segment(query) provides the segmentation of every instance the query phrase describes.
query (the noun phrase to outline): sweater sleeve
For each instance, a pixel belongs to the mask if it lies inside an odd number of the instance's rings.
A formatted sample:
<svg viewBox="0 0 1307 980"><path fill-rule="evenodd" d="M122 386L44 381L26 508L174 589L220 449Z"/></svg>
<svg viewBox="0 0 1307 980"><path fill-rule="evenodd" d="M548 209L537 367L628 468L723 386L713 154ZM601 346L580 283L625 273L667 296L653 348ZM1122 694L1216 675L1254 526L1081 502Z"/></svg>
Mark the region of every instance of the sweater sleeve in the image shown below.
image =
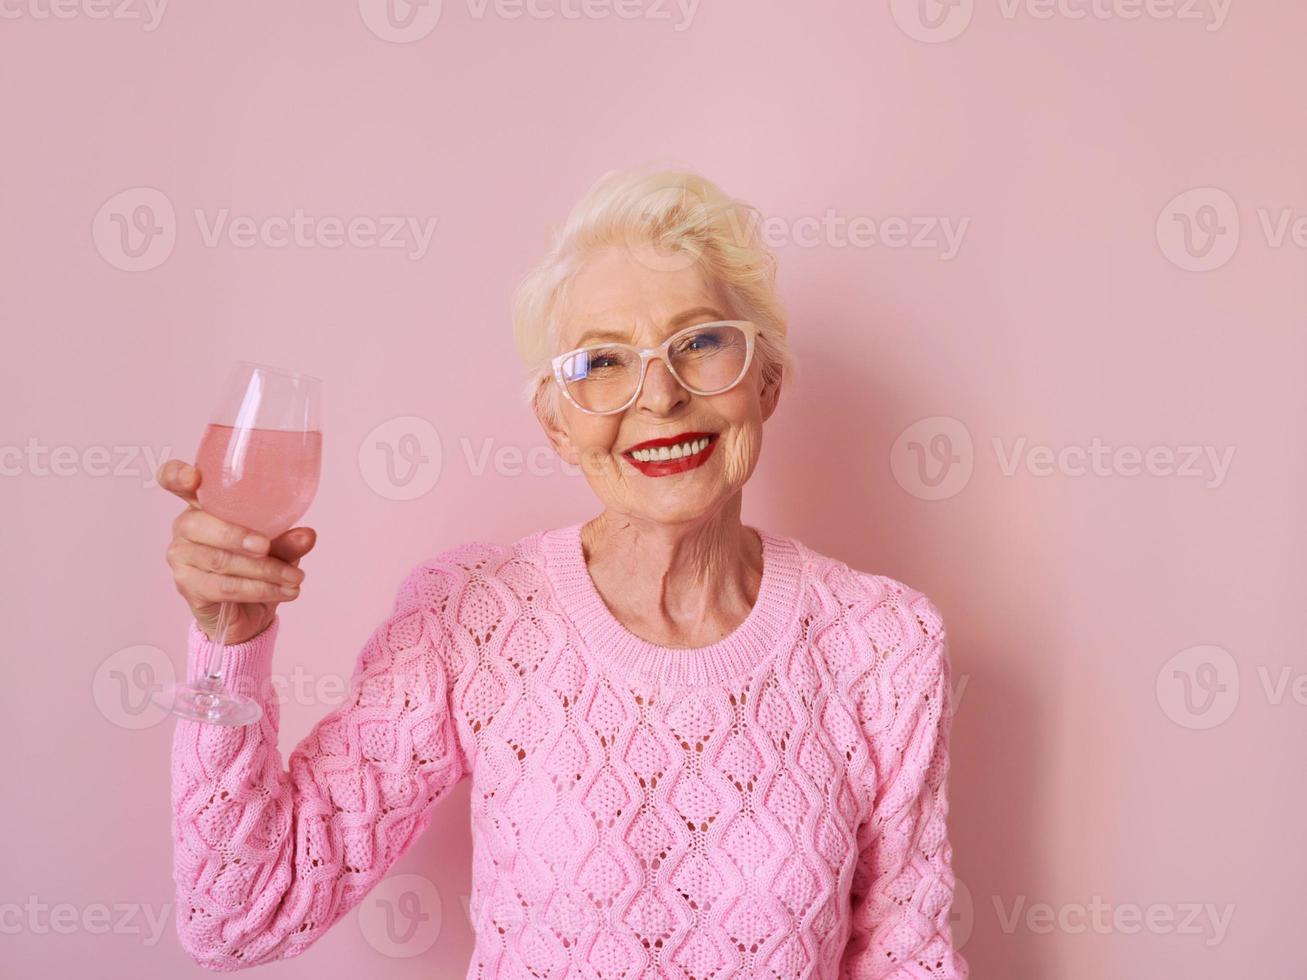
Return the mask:
<svg viewBox="0 0 1307 980"><path fill-rule="evenodd" d="M953 947L949 919L955 884L946 821L948 811L947 782L952 705L946 632L938 611L925 595L905 587L887 603L891 614L872 628L873 663L855 683L859 718L870 749L867 787L871 814L859 825L857 862L851 892L852 933L841 961L840 980L968 980L969 964Z"/></svg>
<svg viewBox="0 0 1307 980"><path fill-rule="evenodd" d="M222 727L178 718L171 749L171 802L177 935L193 961L212 971L227 972L298 955L357 904L428 826L434 806L468 773L451 708L453 686L459 674L454 645L441 621L441 571L419 564L400 585L392 612L372 633L359 654L342 702L319 720L291 752L287 769L278 750L279 706L269 680L279 616L257 637L223 649L223 677L230 687L258 698L265 711L259 722L245 727ZM188 641L188 677L199 676L211 643L192 621Z"/></svg>

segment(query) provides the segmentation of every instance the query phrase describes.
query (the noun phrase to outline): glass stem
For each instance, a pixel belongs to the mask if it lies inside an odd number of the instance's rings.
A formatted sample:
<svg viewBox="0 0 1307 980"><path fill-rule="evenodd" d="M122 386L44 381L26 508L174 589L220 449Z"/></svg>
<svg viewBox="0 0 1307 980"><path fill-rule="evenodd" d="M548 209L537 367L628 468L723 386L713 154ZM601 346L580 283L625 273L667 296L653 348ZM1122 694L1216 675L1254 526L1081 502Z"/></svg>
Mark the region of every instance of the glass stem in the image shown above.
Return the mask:
<svg viewBox="0 0 1307 980"><path fill-rule="evenodd" d="M221 680L222 655L231 615L232 604L228 602L222 602L213 640L211 644L205 677L216 682Z"/></svg>

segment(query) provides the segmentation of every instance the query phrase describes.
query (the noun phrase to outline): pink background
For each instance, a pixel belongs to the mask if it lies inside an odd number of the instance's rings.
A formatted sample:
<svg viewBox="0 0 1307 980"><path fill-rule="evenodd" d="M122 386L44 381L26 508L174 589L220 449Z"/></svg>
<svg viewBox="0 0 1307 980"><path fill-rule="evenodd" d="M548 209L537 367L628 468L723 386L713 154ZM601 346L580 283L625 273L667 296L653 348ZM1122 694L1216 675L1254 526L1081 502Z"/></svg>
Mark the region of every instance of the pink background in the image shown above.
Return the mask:
<svg viewBox="0 0 1307 980"><path fill-rule="evenodd" d="M772 216L800 378L769 425L763 459L746 495L746 519L927 591L947 619L959 692L951 783L957 940L979 979L1300 977L1304 704L1302 440L1307 234L1307 133L1302 112L1307 12L1298 0L1164 6L1131 20L1132 4L961 2L932 30L909 2L795 4L702 0L687 24L676 6L628 0L629 20L600 0L579 20L446 0L437 24L409 41L373 2L168 4L156 26L80 0L49 17L50 0L7 0L0 32L0 324L0 442L5 650L0 975L200 977L172 935L167 758L173 722L143 705L139 688L181 666L187 613L162 557L180 502L152 485L153 459L192 456L222 373L236 356L298 367L327 380L322 490L305 520L320 531L303 598L288 606L273 671L301 685L282 710L284 754L310 730L412 564L462 539L500 540L590 516L595 502L581 479L563 472L517 394L521 370L508 326L508 292L568 207L604 169L653 161L697 168ZM461 977L470 947L466 782L392 872L427 878L427 931L402 950L377 938L378 894L300 958L264 969L267 976ZM214 218L312 217L437 219L426 250L204 239ZM966 223L960 249L896 244L892 218ZM1095 444L1153 455L1141 473L1121 456L1097 474L1055 454ZM134 261L117 233L145 203L163 233ZM888 242L853 244L819 227L825 215L888 232ZM423 445L416 481L386 474L384 453ZM1188 462L1189 446L1230 460L1226 472Z"/></svg>

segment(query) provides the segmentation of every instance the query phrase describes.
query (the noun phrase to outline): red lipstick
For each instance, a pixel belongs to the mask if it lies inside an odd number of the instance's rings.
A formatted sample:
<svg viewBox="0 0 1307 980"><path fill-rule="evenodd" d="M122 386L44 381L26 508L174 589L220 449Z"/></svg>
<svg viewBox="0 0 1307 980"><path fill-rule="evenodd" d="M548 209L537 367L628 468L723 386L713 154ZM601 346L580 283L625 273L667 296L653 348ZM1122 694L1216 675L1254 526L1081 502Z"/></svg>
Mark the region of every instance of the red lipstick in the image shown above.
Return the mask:
<svg viewBox="0 0 1307 980"><path fill-rule="evenodd" d="M648 440L630 447L621 453L622 457L643 474L652 477L659 477L687 471L703 464L711 455L717 442L717 433L692 431L678 434L674 436ZM634 458L633 453L638 450L653 450L694 442L701 439L708 439L707 445L691 455L661 460L656 459L645 461Z"/></svg>

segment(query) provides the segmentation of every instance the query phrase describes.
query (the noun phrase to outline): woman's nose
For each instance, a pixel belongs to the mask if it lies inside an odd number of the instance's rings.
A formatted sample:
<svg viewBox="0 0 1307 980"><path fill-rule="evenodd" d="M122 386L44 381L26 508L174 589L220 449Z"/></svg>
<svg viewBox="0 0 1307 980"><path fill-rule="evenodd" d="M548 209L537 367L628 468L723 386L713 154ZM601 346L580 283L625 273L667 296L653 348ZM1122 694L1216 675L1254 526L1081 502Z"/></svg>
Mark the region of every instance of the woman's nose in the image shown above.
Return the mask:
<svg viewBox="0 0 1307 980"><path fill-rule="evenodd" d="M671 372L665 362L660 359L652 359L647 367L642 389L636 404L640 407L654 412L665 413L687 399L690 395Z"/></svg>

